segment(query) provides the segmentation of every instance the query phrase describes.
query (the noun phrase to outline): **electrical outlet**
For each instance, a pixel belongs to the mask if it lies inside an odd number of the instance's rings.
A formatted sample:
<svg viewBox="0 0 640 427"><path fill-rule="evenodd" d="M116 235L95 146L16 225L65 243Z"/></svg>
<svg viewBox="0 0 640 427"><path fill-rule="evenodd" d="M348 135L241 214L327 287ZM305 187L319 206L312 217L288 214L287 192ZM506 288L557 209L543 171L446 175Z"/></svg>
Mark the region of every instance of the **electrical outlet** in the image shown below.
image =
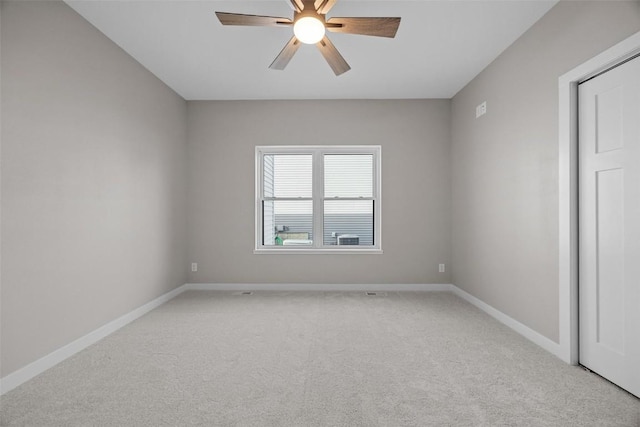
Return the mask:
<svg viewBox="0 0 640 427"><path fill-rule="evenodd" d="M192 272L196 272L198 271L198 267L197 263L193 262L195 263L191 263L191 270Z"/></svg>
<svg viewBox="0 0 640 427"><path fill-rule="evenodd" d="M478 118L483 115L487 113L487 105L486 101L484 101L476 107L476 118Z"/></svg>
<svg viewBox="0 0 640 427"><path fill-rule="evenodd" d="M445 273L445 264L439 264L439 272L443 273L444 271Z"/></svg>

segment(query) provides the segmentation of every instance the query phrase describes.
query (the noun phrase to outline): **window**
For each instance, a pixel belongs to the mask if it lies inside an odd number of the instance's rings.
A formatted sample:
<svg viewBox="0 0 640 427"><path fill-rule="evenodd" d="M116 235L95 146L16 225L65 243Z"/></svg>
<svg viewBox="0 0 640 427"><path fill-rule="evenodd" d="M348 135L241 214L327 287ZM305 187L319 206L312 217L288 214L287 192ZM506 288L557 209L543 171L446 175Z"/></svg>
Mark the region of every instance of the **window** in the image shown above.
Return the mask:
<svg viewBox="0 0 640 427"><path fill-rule="evenodd" d="M292 253L381 252L380 219L380 158L381 146L258 146L256 152L256 253Z"/></svg>

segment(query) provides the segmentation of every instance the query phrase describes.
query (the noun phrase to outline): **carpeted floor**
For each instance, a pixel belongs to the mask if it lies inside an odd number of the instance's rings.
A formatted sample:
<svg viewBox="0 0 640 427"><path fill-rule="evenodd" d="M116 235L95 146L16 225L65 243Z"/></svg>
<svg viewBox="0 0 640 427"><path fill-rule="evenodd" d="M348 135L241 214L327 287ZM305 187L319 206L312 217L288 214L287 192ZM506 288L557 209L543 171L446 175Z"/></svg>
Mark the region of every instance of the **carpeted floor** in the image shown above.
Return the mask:
<svg viewBox="0 0 640 427"><path fill-rule="evenodd" d="M371 297L362 292L256 292L250 296L231 292L188 292L183 294L94 345L0 398L0 425L63 426L441 426L640 426L640 400L582 368L569 366L450 293L391 292Z"/></svg>

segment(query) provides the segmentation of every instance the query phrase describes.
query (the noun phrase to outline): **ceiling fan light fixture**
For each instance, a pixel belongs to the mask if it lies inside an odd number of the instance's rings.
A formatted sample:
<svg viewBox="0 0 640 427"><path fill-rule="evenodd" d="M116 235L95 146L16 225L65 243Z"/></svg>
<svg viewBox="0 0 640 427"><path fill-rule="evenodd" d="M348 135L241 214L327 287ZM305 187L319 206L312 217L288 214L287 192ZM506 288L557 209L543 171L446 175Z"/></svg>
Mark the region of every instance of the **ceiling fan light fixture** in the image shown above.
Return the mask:
<svg viewBox="0 0 640 427"><path fill-rule="evenodd" d="M293 30L296 37L300 42L307 44L315 44L322 40L325 34L325 25L318 19L311 16L299 18L295 23Z"/></svg>
<svg viewBox="0 0 640 427"><path fill-rule="evenodd" d="M397 17L332 17L327 20L325 16L338 0L287 0L294 10L293 19L281 17L241 14L215 11L216 15L222 25L260 26L275 27L293 27L294 34L268 68L283 71L302 44L314 44L337 76L349 70L350 67L327 36L324 31L391 38L395 37L401 18Z"/></svg>

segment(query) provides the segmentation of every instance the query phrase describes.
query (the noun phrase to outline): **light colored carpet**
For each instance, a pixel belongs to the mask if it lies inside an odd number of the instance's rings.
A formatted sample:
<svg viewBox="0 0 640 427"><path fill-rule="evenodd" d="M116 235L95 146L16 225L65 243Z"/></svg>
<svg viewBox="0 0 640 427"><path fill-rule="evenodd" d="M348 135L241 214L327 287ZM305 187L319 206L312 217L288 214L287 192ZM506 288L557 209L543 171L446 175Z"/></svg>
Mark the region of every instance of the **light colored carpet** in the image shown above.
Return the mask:
<svg viewBox="0 0 640 427"><path fill-rule="evenodd" d="M640 401L594 374L567 365L457 297L448 293L389 292L386 296L366 296L364 292L257 292L252 295L239 295L232 292L191 292L180 296L2 397L0 424L5 425L52 426L183 426L187 425L232 426L640 426Z"/></svg>

